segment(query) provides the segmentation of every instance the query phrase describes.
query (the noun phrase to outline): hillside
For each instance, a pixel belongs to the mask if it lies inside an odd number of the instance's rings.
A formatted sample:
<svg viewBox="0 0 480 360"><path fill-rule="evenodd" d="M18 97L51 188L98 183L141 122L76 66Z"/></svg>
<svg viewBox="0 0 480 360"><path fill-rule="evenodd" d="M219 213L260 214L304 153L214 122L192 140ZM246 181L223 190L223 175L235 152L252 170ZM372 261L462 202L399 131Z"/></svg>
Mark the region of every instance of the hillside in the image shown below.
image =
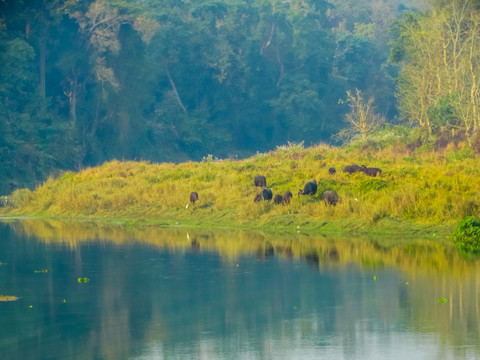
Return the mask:
<svg viewBox="0 0 480 360"><path fill-rule="evenodd" d="M410 154L404 145L391 146L381 151L374 151L370 148L345 147L341 148L322 145L306 148L301 144L289 144L268 153L260 153L246 160L218 160L209 156L201 162L187 162L182 164L113 161L75 173L68 172L56 179L51 178L32 192L26 189L16 191L9 198L8 206L2 209L4 214L16 216L23 215L62 218L90 218L121 221L139 226L151 224L216 227L275 228L296 231L320 230L416 234L444 234L451 231L462 217L478 214L480 187L477 155L468 147L441 152L419 151ZM264 174L274 195L290 190L294 194L290 205L276 205L271 201L253 202L254 197L259 191L252 180L256 174ZM370 177L362 173L349 175L342 172L343 167L353 163L382 168L381 177ZM325 205L322 198L323 191L334 189L341 197L341 202L335 207ZM315 196L301 196L296 194L308 180L317 180L318 190ZM191 191L199 192L199 201L192 205L188 202ZM330 166L338 170L333 176L328 173Z"/></svg>

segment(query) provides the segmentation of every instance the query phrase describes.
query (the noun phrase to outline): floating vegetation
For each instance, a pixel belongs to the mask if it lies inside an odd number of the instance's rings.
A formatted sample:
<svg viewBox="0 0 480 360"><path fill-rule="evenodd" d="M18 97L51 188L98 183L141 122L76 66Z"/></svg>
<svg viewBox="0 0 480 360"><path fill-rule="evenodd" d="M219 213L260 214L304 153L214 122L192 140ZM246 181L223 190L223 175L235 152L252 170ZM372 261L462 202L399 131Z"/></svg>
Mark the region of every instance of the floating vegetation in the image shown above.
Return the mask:
<svg viewBox="0 0 480 360"><path fill-rule="evenodd" d="M446 303L449 301L445 298L443 297L439 299L438 298L438 303L443 303L441 304Z"/></svg>
<svg viewBox="0 0 480 360"><path fill-rule="evenodd" d="M36 270L33 272L38 273L48 273L51 271L47 269L42 269L44 270Z"/></svg>
<svg viewBox="0 0 480 360"><path fill-rule="evenodd" d="M0 296L0 302L15 301L19 300L17 299L19 298L15 296L1 295Z"/></svg>
<svg viewBox="0 0 480 360"><path fill-rule="evenodd" d="M90 281L90 279L85 277L81 278L78 278L78 283L86 283Z"/></svg>

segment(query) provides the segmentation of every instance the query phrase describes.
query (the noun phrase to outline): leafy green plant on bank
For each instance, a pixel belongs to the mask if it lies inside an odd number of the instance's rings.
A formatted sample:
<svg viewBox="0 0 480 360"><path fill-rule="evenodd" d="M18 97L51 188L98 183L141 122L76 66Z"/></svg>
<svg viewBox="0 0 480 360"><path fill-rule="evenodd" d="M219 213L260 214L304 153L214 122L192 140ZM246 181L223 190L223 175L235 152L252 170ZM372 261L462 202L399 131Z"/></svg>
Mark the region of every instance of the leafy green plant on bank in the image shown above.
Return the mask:
<svg viewBox="0 0 480 360"><path fill-rule="evenodd" d="M459 250L468 254L478 254L480 251L480 219L472 216L468 216L459 222L458 226L454 232L452 237L453 241Z"/></svg>

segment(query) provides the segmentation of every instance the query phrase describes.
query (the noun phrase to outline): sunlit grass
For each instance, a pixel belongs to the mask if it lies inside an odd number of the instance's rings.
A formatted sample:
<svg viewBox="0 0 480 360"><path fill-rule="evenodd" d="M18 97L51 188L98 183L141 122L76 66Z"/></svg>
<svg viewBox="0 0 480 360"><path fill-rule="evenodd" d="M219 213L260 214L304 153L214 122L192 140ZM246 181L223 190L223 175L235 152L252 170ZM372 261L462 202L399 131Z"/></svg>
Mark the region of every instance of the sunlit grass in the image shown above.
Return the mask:
<svg viewBox="0 0 480 360"><path fill-rule="evenodd" d="M463 149L442 153L425 152L411 154L401 147L390 147L379 151L332 147L324 144L307 148L300 144L289 144L269 153L260 153L246 160L215 160L208 158L201 162L151 164L147 162L113 161L75 173L68 172L56 179L49 179L32 192L26 189L17 191L11 196L15 207L2 210L18 215L22 214L61 217L86 217L135 219L174 222L182 221L198 225L294 228L298 226L309 228L321 228L326 224L347 230L352 223L357 230L363 227L387 226L385 222L394 223L430 225L438 224L453 225L466 216L479 214L480 188L478 161L476 155ZM271 202L254 203L253 199L259 188L254 187L253 178L259 174L265 175L274 195L290 190L294 195L290 205L275 205ZM348 175L342 172L342 167L354 163L383 169L382 177L371 178L362 173ZM298 189L311 179L317 180L318 191L315 196L297 196ZM336 207L325 206L321 194L327 190L335 190L342 198ZM189 205L189 195L193 190L198 192L200 201ZM338 172L332 176L328 174L329 167L335 167Z"/></svg>

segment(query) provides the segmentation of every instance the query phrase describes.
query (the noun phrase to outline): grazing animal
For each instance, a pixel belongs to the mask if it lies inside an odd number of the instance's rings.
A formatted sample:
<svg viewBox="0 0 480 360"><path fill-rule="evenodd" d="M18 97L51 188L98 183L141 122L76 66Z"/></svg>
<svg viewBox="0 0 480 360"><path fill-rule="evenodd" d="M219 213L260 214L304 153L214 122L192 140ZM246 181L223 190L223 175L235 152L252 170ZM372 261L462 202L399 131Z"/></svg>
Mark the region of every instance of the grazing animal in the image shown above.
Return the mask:
<svg viewBox="0 0 480 360"><path fill-rule="evenodd" d="M355 164L351 165L349 165L344 167L343 170L343 172L350 174L358 172L363 172L365 168L366 169L365 165L360 166Z"/></svg>
<svg viewBox="0 0 480 360"><path fill-rule="evenodd" d="M283 198L284 204L289 205L292 197L293 197L293 196L292 192L288 190L284 193Z"/></svg>
<svg viewBox="0 0 480 360"><path fill-rule="evenodd" d="M379 168L366 168L362 171L367 175L369 176L376 177L378 175L380 176L382 172L383 171Z"/></svg>
<svg viewBox="0 0 480 360"><path fill-rule="evenodd" d="M264 188L261 193L262 193L263 198L264 200L268 200L268 201L272 199L273 195L272 190L268 188Z"/></svg>
<svg viewBox="0 0 480 360"><path fill-rule="evenodd" d="M197 200L198 202L198 193L196 192L191 192L190 197L190 201L193 205Z"/></svg>
<svg viewBox="0 0 480 360"><path fill-rule="evenodd" d="M336 169L334 167L330 167L328 171L329 175L334 175L336 173Z"/></svg>
<svg viewBox="0 0 480 360"><path fill-rule="evenodd" d="M260 187L266 187L266 180L265 176L261 175L256 175L254 178L254 182L255 186Z"/></svg>
<svg viewBox="0 0 480 360"><path fill-rule="evenodd" d="M334 189L329 191L325 191L323 194L323 198L325 203L325 206L331 205L336 206L336 204L340 201L340 197L339 196Z"/></svg>
<svg viewBox="0 0 480 360"><path fill-rule="evenodd" d="M301 195L315 195L315 194L317 190L317 185L316 180L311 180L305 184L305 186L303 190L300 189L298 194Z"/></svg>
<svg viewBox="0 0 480 360"><path fill-rule="evenodd" d="M274 198L274 204L277 205L282 204L283 202L283 196L279 194L276 194Z"/></svg>
<svg viewBox="0 0 480 360"><path fill-rule="evenodd" d="M272 189L264 188L260 193L256 194L255 199L254 197L254 202L259 202L263 200L267 200L268 201L272 199L273 195L273 194L271 190Z"/></svg>

